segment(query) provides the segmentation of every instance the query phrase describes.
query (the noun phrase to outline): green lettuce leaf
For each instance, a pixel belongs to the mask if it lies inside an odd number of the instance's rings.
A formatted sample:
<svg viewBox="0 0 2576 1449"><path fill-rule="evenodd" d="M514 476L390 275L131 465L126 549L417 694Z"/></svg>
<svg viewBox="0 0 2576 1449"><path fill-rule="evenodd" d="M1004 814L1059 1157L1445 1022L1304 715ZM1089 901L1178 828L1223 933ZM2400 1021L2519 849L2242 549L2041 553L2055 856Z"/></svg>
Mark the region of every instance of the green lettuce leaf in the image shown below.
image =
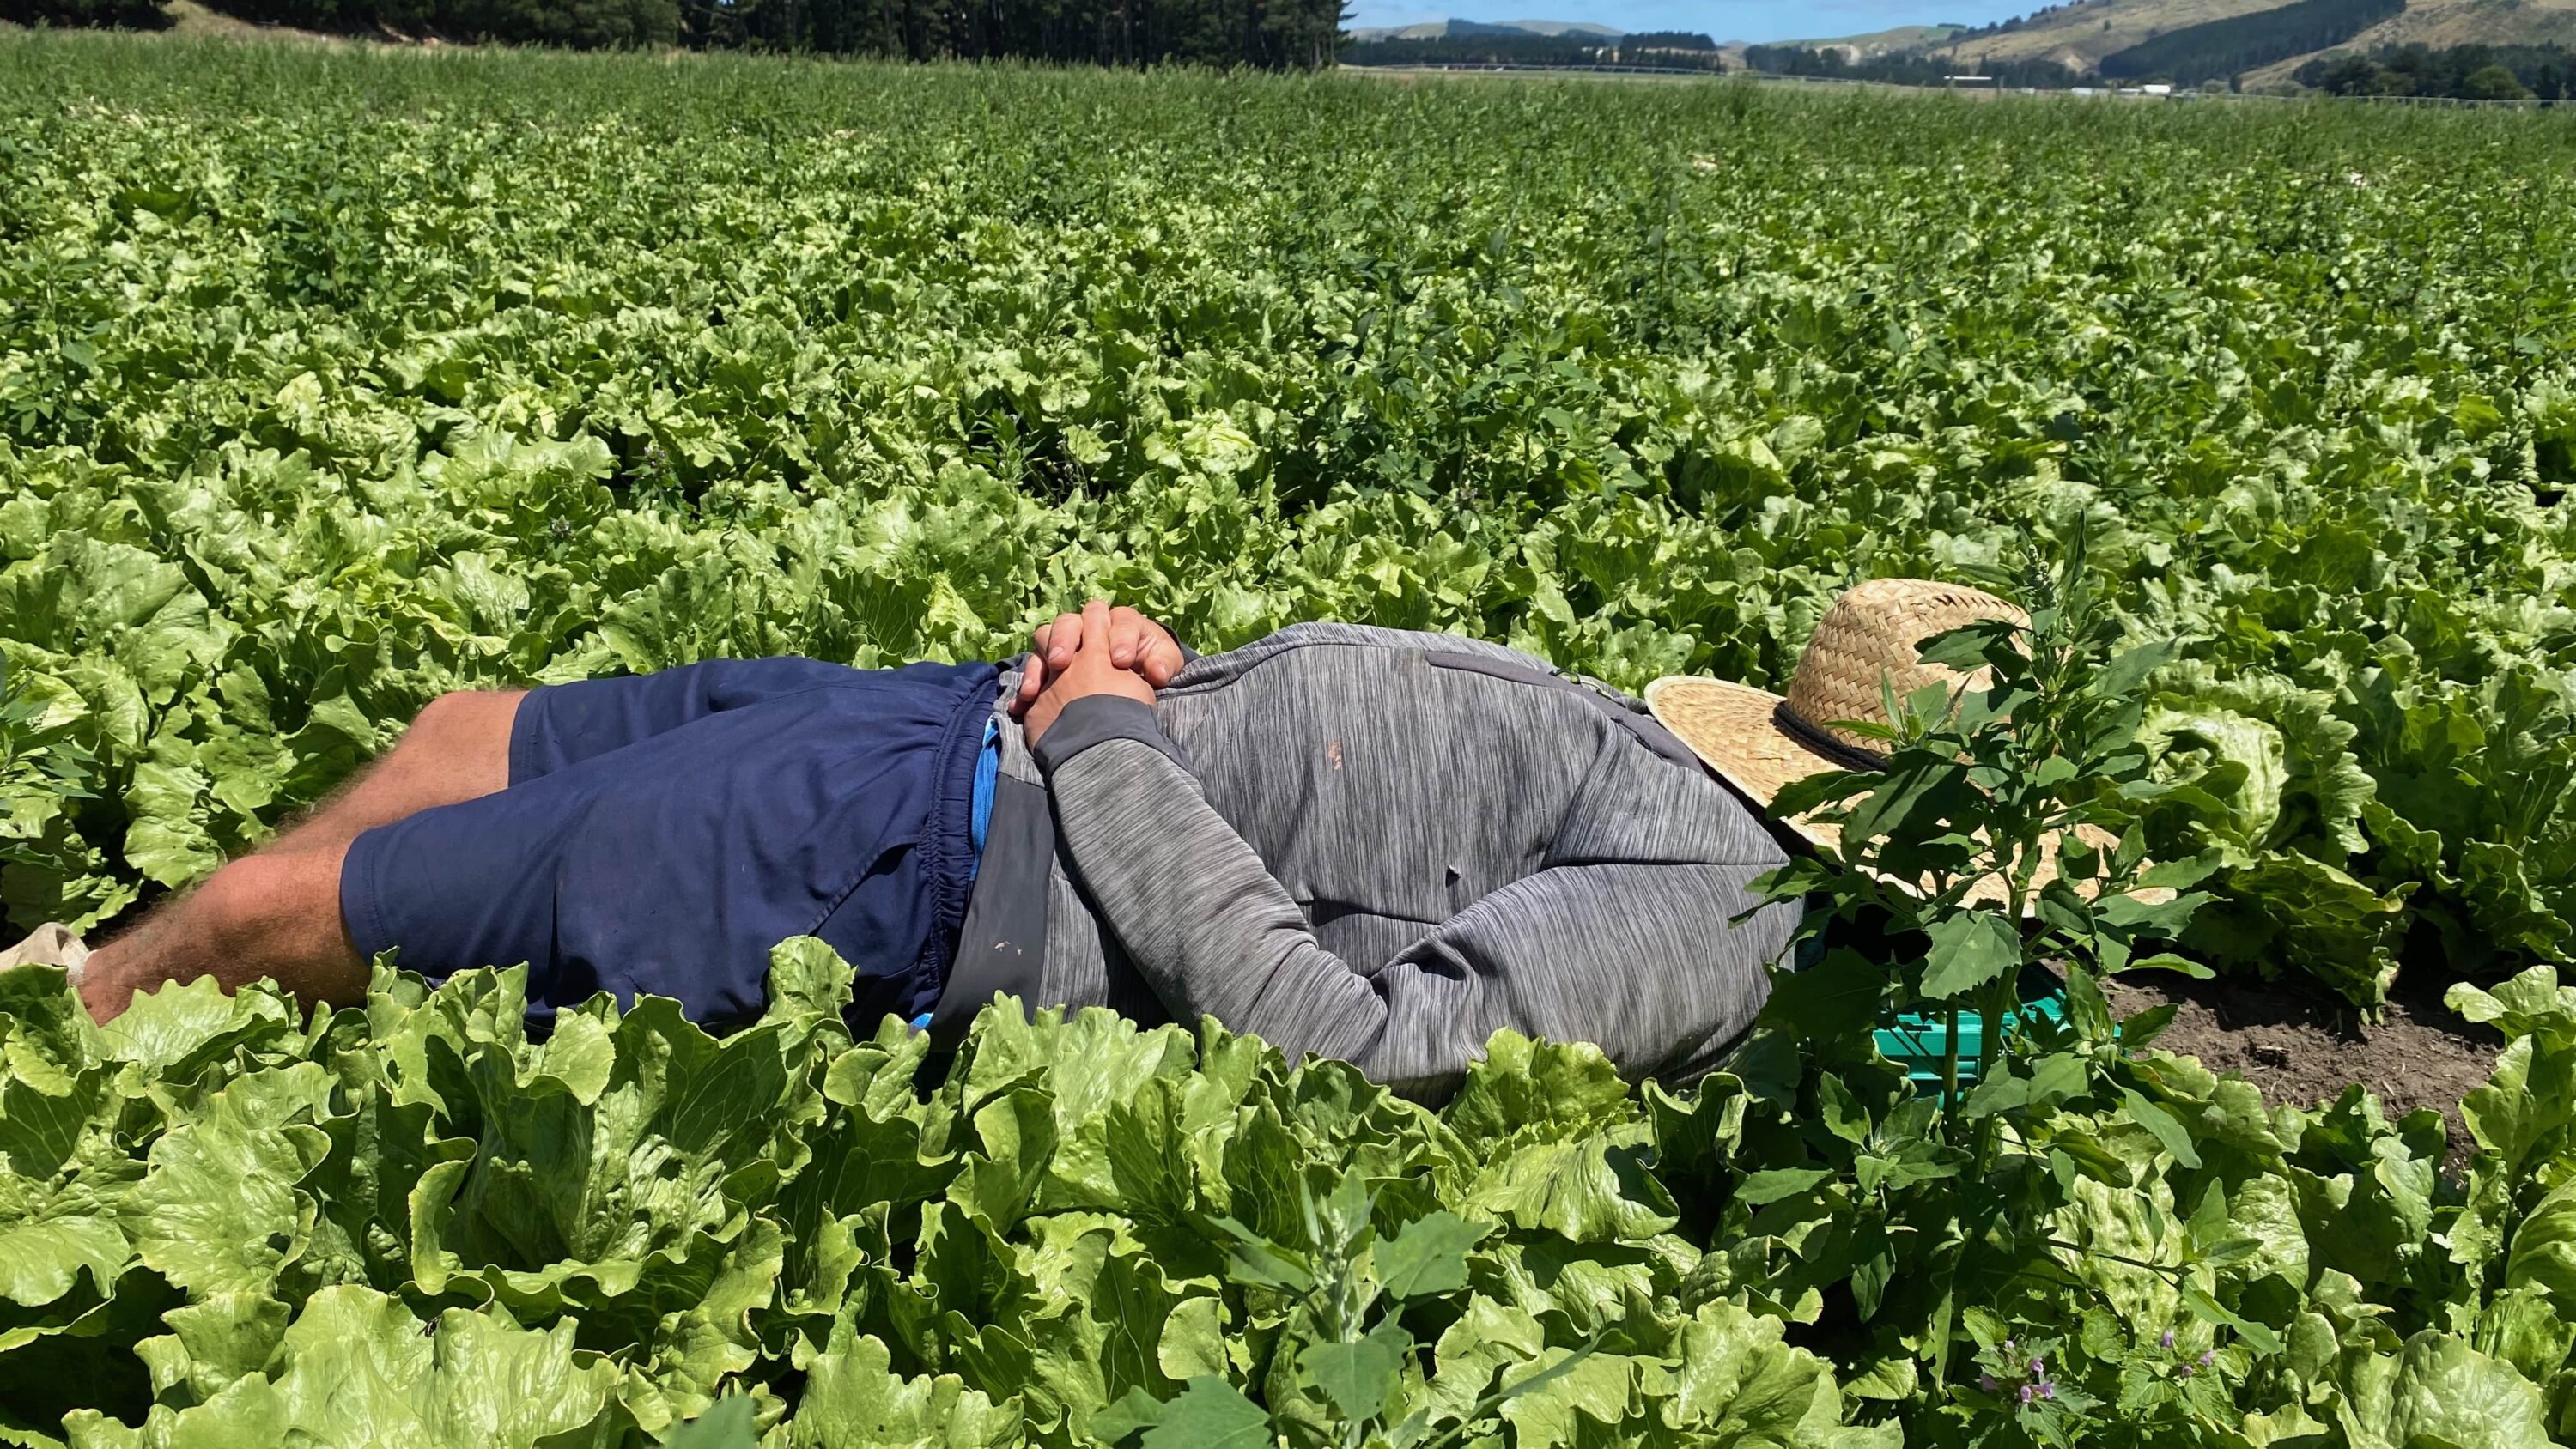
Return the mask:
<svg viewBox="0 0 2576 1449"><path fill-rule="evenodd" d="M2189 785L2203 841L2230 845L2246 859L2288 850L2334 865L2368 846L2360 819L2376 788L2350 748L2358 729L2335 714L2333 697L2268 672L2238 671L2222 675L2207 664L2188 662L2171 667L2157 680L2155 703L2144 716L2138 737L2163 778Z"/></svg>
<svg viewBox="0 0 2576 1449"><path fill-rule="evenodd" d="M932 1443L978 1449L1007 1449L1024 1441L1017 1400L996 1403L951 1375L905 1379L889 1371L891 1355L882 1341L854 1331L846 1321L836 1326L830 1346L805 1364L809 1378L797 1412L788 1429L786 1442L797 1449L862 1449Z"/></svg>
<svg viewBox="0 0 2576 1449"><path fill-rule="evenodd" d="M138 1430L87 1410L71 1415L65 1425L75 1449L176 1449L200 1445L303 1442L524 1447L606 1425L619 1375L615 1366L574 1346L578 1325L567 1319L546 1332L521 1329L499 1311L446 1310L426 1325L395 1300L361 1287L341 1286L316 1291L286 1329L276 1352L277 1372L246 1375L201 1404L175 1411L157 1404Z"/></svg>

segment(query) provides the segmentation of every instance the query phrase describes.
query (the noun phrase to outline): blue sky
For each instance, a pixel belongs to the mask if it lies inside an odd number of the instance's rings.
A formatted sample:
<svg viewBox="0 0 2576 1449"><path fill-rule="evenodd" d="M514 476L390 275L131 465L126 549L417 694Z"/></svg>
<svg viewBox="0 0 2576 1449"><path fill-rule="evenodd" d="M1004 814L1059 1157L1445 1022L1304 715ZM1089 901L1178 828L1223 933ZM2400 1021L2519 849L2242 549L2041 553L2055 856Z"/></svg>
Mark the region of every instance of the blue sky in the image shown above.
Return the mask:
<svg viewBox="0 0 2576 1449"><path fill-rule="evenodd" d="M2045 0L1980 0L1976 3L1950 3L1946 0L1507 0L1495 5L1466 0L1444 8L1416 0L1350 0L1350 28L1403 25L1454 17L1481 20L1528 18L1595 22L1623 30L1674 29L1704 31L1719 41L1818 38L1867 32L1901 25L1947 21L1978 25L2024 13Z"/></svg>

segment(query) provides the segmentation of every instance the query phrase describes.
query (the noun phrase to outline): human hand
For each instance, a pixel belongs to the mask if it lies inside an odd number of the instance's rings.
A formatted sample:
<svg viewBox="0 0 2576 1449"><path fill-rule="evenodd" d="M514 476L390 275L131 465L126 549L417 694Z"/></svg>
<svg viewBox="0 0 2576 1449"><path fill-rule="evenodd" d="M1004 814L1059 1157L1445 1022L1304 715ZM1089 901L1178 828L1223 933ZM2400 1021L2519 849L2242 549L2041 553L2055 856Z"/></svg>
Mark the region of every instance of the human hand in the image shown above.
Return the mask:
<svg viewBox="0 0 2576 1449"><path fill-rule="evenodd" d="M1186 661L1179 644L1166 628L1129 607L1108 605L1096 600L1093 606L1107 610L1110 665L1135 671L1152 690L1165 687ZM1032 653L1023 670L1011 712L1024 717L1055 678L1071 665L1078 647L1084 642L1086 614L1064 613L1034 631Z"/></svg>
<svg viewBox="0 0 2576 1449"><path fill-rule="evenodd" d="M1020 707L1027 743L1034 744L1072 700L1099 694L1113 694L1152 704L1156 687L1141 669L1116 663L1117 624L1114 611L1105 600L1093 600L1080 616L1065 615L1049 627L1046 645L1064 647L1064 666L1048 670L1050 677L1035 698ZM1052 658L1057 649L1045 647L1043 653Z"/></svg>

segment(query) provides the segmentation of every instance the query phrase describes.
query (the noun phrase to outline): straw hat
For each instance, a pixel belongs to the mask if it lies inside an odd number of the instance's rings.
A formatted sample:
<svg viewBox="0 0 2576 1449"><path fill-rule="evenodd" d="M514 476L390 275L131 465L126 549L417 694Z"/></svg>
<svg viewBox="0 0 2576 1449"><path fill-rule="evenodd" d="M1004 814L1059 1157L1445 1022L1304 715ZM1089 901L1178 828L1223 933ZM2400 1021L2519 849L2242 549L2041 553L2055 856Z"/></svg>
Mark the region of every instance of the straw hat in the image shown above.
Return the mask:
<svg viewBox="0 0 2576 1449"><path fill-rule="evenodd" d="M1827 771L1876 771L1886 764L1876 742L1836 725L1843 720L1887 724L1882 679L1899 699L1929 683L1982 688L1984 671L1971 675L1920 660L1919 645L1930 637L1985 619L2029 620L2025 612L2001 598L1967 586L1902 578L1869 581L1845 591L1827 611L1798 660L1785 696L1738 683L1705 677L1665 677L1650 683L1644 695L1651 712L1728 783L1765 808L1788 783ZM1782 822L1806 838L1828 847L1839 844L1836 827L1799 816ZM1989 876L1969 892L1969 899L1999 901L2006 895L2002 880ZM2034 885L2054 877L2055 842L2049 840ZM2079 826L2078 835L2101 849L2116 843L2097 827Z"/></svg>

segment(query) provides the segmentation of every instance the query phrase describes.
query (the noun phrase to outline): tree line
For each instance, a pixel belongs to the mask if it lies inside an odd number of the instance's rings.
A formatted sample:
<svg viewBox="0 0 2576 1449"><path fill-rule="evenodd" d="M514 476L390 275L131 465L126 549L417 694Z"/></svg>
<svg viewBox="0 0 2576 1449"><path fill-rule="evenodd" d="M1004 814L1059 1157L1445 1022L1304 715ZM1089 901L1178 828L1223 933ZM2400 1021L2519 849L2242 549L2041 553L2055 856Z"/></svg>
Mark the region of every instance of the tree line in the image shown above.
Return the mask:
<svg viewBox="0 0 2576 1449"><path fill-rule="evenodd" d="M0 19L24 25L99 27L160 28L171 22L160 0L0 0Z"/></svg>
<svg viewBox="0 0 2576 1449"><path fill-rule="evenodd" d="M1339 57L1347 64L1366 66L1515 65L1552 66L1586 66L1618 63L1719 70L1725 68L1713 44L1683 44L1708 38L1672 32L1658 33L1666 44L1652 49L1640 42L1656 39L1656 35L1625 36L1614 39L1570 33L1547 37L1526 32L1489 32L1479 30L1425 38L1392 38L1352 42Z"/></svg>
<svg viewBox="0 0 2576 1449"><path fill-rule="evenodd" d="M2027 13L1977 27L1941 26L1951 32L1941 43L1946 45L1958 42L2013 33L2067 10L2080 7L2086 0L2065 0L2065 3L2053 3L2039 7Z"/></svg>
<svg viewBox="0 0 2576 1449"><path fill-rule="evenodd" d="M1649 50L1715 51L1718 44L1710 35L1700 32L1666 31L1649 31L1626 34L1618 38L1617 45L1623 52Z"/></svg>
<svg viewBox="0 0 2576 1449"><path fill-rule="evenodd" d="M2576 51L2556 45L2509 46L2469 45L2437 49L2416 43L2363 54L2343 53L2322 57L2300 67L2293 75L2300 83L2345 96L2410 96L2476 100L2539 100L2554 102L2576 99Z"/></svg>
<svg viewBox="0 0 2576 1449"><path fill-rule="evenodd" d="M1972 74L1992 78L1999 87L2063 88L2080 83L2082 78L2062 65L2043 59L1996 61L1952 55L1935 57L1916 52L1903 52L1852 60L1841 47L1749 46L1744 56L1748 68L1771 74L1857 80L1909 86L1943 86L1952 75Z"/></svg>
<svg viewBox="0 0 2576 1449"><path fill-rule="evenodd" d="M246 21L341 33L391 33L456 40L594 48L668 47L747 48L915 59L1012 58L1128 65L1170 63L1308 70L1333 64L1339 42L1340 0L206 0L210 7ZM168 23L160 0L0 0L0 17L30 24L150 26Z"/></svg>

